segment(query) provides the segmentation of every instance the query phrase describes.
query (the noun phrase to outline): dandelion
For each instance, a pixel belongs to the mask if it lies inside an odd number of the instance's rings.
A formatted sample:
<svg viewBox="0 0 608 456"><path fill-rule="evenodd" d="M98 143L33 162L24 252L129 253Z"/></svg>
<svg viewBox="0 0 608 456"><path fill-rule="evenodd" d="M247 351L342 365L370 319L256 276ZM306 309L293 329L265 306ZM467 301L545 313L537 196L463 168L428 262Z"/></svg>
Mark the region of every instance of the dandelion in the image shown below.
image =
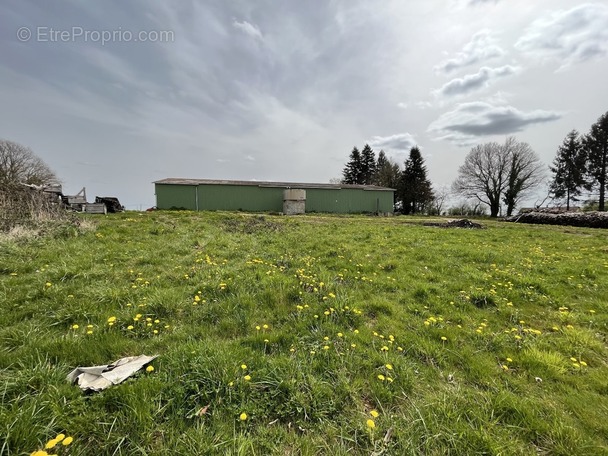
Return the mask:
<svg viewBox="0 0 608 456"><path fill-rule="evenodd" d="M370 419L369 418L366 422L368 428L373 429L375 428L375 424L374 420Z"/></svg>
<svg viewBox="0 0 608 456"><path fill-rule="evenodd" d="M264 324L263 327L263 329L269 329L269 326L266 324Z"/></svg>
<svg viewBox="0 0 608 456"><path fill-rule="evenodd" d="M48 289L49 288L52 286L52 283L48 282L46 282L45 285Z"/></svg>
<svg viewBox="0 0 608 456"><path fill-rule="evenodd" d="M384 375L380 374L376 377L381 381L385 381L385 379L386 379Z"/></svg>
<svg viewBox="0 0 608 456"><path fill-rule="evenodd" d="M508 362L512 362L513 360L512 359L508 357L507 359L506 357L506 361Z"/></svg>
<svg viewBox="0 0 608 456"><path fill-rule="evenodd" d="M352 343L354 344L351 344L351 348L354 348L352 349L356 348L356 344Z"/></svg>
<svg viewBox="0 0 608 456"><path fill-rule="evenodd" d="M151 365L146 368L146 372L150 373L154 371L155 370L153 366Z"/></svg>
<svg viewBox="0 0 608 456"><path fill-rule="evenodd" d="M388 370L392 370L393 368L392 364L386 364L385 366Z"/></svg>
<svg viewBox="0 0 608 456"><path fill-rule="evenodd" d="M443 336L442 335L441 340L445 342L446 340L447 342L447 337Z"/></svg>
<svg viewBox="0 0 608 456"><path fill-rule="evenodd" d="M325 350L329 350L330 347L328 345L324 345L326 346L323 346L324 351Z"/></svg>
<svg viewBox="0 0 608 456"><path fill-rule="evenodd" d="M55 438L56 441L60 442L65 439L65 434L61 433L62 434L58 434Z"/></svg>
<svg viewBox="0 0 608 456"><path fill-rule="evenodd" d="M109 323L113 323L115 322L117 318L114 316L112 316L108 318L107 322Z"/></svg>
<svg viewBox="0 0 608 456"><path fill-rule="evenodd" d="M75 330L78 329L79 329L79 325L77 324L73 324L71 328Z"/></svg>
<svg viewBox="0 0 608 456"><path fill-rule="evenodd" d="M59 442L55 439L50 439L45 445L45 449L51 449L55 447Z"/></svg>
<svg viewBox="0 0 608 456"><path fill-rule="evenodd" d="M370 414L373 418L377 418L379 416L379 412L375 410L372 410L371 412L370 410Z"/></svg>
<svg viewBox="0 0 608 456"><path fill-rule="evenodd" d="M94 334L93 333L93 331L91 330L89 330L85 333L88 335Z"/></svg>
<svg viewBox="0 0 608 456"><path fill-rule="evenodd" d="M392 383L394 381L392 377L388 376L386 378L387 382Z"/></svg>
<svg viewBox="0 0 608 456"><path fill-rule="evenodd" d="M71 444L73 440L73 437L69 436L68 436L61 442L63 446L67 446Z"/></svg>
<svg viewBox="0 0 608 456"><path fill-rule="evenodd" d="M130 325L126 328L129 330L133 330L135 328L131 325Z"/></svg>
<svg viewBox="0 0 608 456"><path fill-rule="evenodd" d="M255 328L255 329L259 331L261 328L258 324Z"/></svg>
<svg viewBox="0 0 608 456"><path fill-rule="evenodd" d="M243 364L240 366L242 370L246 370L247 369L247 365Z"/></svg>
<svg viewBox="0 0 608 456"><path fill-rule="evenodd" d="M248 415L244 412L239 415L240 422L241 421L246 421L248 417Z"/></svg>
<svg viewBox="0 0 608 456"><path fill-rule="evenodd" d="M246 381L250 381L251 380L251 376L250 375L246 375L242 378Z"/></svg>
<svg viewBox="0 0 608 456"><path fill-rule="evenodd" d="M387 346L383 346L382 348L381 346L381 351L387 351L389 350Z"/></svg>
<svg viewBox="0 0 608 456"><path fill-rule="evenodd" d="M343 333L339 332L338 334L337 332L337 336L340 338L344 337L343 336Z"/></svg>
<svg viewBox="0 0 608 456"><path fill-rule="evenodd" d="M586 367L587 365L587 363L586 362L581 360L580 363L581 366Z"/></svg>

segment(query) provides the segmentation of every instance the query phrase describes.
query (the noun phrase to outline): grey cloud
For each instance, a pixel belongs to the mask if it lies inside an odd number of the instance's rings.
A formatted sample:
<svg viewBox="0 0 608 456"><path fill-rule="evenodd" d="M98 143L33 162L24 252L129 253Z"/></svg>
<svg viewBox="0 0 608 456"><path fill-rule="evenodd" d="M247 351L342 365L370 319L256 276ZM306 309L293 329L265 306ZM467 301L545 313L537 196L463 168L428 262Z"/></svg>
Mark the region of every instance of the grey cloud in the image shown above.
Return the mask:
<svg viewBox="0 0 608 456"><path fill-rule="evenodd" d="M373 137L367 142L375 149L382 149L386 151L393 151L397 152L401 151L409 151L412 147L416 145L416 142L411 134L407 133L403 133L384 137L378 136Z"/></svg>
<svg viewBox="0 0 608 456"><path fill-rule="evenodd" d="M434 68L436 72L440 72L449 73L458 69L472 65L476 63L486 61L494 58L503 56L505 52L502 48L495 44L495 41L488 30L482 30L474 35L469 43L464 46L463 50L454 57L443 61Z"/></svg>
<svg viewBox="0 0 608 456"><path fill-rule="evenodd" d="M510 134L521 131L530 125L558 120L562 117L561 113L542 110L523 112L511 106L497 106L484 102L472 102L458 105L455 109L442 115L428 127L428 131L435 134L438 139L445 139L463 145L469 144L475 137Z"/></svg>
<svg viewBox="0 0 608 456"><path fill-rule="evenodd" d="M584 4L568 10L559 10L536 20L526 29L524 35L515 43L515 48L536 58L553 58L562 62L561 69L586 60L608 56L608 5L596 4Z"/></svg>
<svg viewBox="0 0 608 456"><path fill-rule="evenodd" d="M450 81L440 88L432 92L437 96L443 96L448 97L464 95L477 90L488 87L492 82L500 78L515 74L518 70L517 68L509 65L507 65L497 68L482 67L477 73L468 75L461 78L456 78Z"/></svg>

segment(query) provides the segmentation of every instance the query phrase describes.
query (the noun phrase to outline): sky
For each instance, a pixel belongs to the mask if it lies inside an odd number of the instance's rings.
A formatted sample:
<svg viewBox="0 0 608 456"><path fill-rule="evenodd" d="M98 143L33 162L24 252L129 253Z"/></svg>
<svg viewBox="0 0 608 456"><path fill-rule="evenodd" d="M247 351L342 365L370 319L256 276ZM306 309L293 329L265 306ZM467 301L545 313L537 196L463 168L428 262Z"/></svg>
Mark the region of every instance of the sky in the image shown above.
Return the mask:
<svg viewBox="0 0 608 456"><path fill-rule="evenodd" d="M382 150L402 166L412 146L418 145L425 159L430 180L436 188L449 187L470 149L475 145L512 136L529 143L548 167L566 135L574 128L584 133L608 108L608 3L604 0L382 0L296 0L171 0L160 2L137 0L77 1L1 0L0 11L0 137L29 147L54 170L63 183L64 194L76 194L84 185L90 202L97 196L117 196L127 209L140 210L155 205L154 181L169 177L325 183L340 177L352 148L370 144L376 153Z"/></svg>

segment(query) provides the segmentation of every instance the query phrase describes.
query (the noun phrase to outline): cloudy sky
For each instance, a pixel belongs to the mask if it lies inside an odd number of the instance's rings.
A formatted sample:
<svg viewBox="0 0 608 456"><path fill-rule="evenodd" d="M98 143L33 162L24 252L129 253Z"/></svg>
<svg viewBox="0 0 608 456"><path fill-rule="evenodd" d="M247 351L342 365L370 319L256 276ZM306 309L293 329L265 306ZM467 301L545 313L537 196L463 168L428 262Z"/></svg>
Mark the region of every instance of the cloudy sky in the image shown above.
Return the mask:
<svg viewBox="0 0 608 456"><path fill-rule="evenodd" d="M58 173L68 194L86 186L90 201L95 195L117 196L130 210L155 205L153 181L168 177L323 182L340 175L352 147L367 143L402 164L411 146L418 144L426 158L429 175L435 186L450 185L471 146L511 135L529 143L548 165L566 134L574 128L584 132L608 109L608 2L565 0L315 0L224 0L151 2L143 0L91 2L74 1L3 0L0 4L0 136L30 147Z"/></svg>

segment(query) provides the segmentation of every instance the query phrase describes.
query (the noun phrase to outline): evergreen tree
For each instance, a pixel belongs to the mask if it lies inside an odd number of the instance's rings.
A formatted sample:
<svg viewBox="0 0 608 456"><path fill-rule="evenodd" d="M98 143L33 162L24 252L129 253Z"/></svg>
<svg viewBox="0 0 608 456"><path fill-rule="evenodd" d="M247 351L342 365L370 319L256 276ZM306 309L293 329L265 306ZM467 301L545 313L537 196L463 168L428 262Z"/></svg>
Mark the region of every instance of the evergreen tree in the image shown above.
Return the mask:
<svg viewBox="0 0 608 456"><path fill-rule="evenodd" d="M599 118L597 122L592 125L590 131L583 140L583 145L587 158L587 169L589 180L588 189L599 188L599 211L605 211L605 203L606 181L608 169L608 112Z"/></svg>
<svg viewBox="0 0 608 456"><path fill-rule="evenodd" d="M361 180L358 184L370 185L373 183L373 179L376 171L376 158L374 152L368 144L365 145L361 152L361 165L362 175Z"/></svg>
<svg viewBox="0 0 608 456"><path fill-rule="evenodd" d="M343 176L342 183L347 184L357 184L361 182L362 176L362 159L361 154L357 147L354 147L350 154L349 161L346 165L343 171Z"/></svg>
<svg viewBox="0 0 608 456"><path fill-rule="evenodd" d="M383 150L378 153L378 158L376 164L376 171L372 183L375 185L383 187L396 189L399 184L399 181L401 176L401 172L398 165L388 158Z"/></svg>
<svg viewBox="0 0 608 456"><path fill-rule="evenodd" d="M566 206L568 211L570 208L570 201L576 201L576 197L580 195L585 182L585 155L582 143L576 130L572 130L564 140L562 144L558 149L557 154L550 168L553 174L553 179L550 185L550 191L553 196L557 198L566 198Z"/></svg>
<svg viewBox="0 0 608 456"><path fill-rule="evenodd" d="M387 158L385 153L382 149L378 154L378 158L376 164L376 170L373 181L373 184L379 186L388 188L397 189L400 184L401 173L398 164ZM394 194L394 204L396 204L398 196L396 191Z"/></svg>
<svg viewBox="0 0 608 456"><path fill-rule="evenodd" d="M401 175L400 184L398 190L403 207L402 211L406 214L413 214L418 212L422 212L433 197L432 187L430 182L427 178L427 173L422 156L418 147L414 146L410 151L410 156L405 162L405 166Z"/></svg>

